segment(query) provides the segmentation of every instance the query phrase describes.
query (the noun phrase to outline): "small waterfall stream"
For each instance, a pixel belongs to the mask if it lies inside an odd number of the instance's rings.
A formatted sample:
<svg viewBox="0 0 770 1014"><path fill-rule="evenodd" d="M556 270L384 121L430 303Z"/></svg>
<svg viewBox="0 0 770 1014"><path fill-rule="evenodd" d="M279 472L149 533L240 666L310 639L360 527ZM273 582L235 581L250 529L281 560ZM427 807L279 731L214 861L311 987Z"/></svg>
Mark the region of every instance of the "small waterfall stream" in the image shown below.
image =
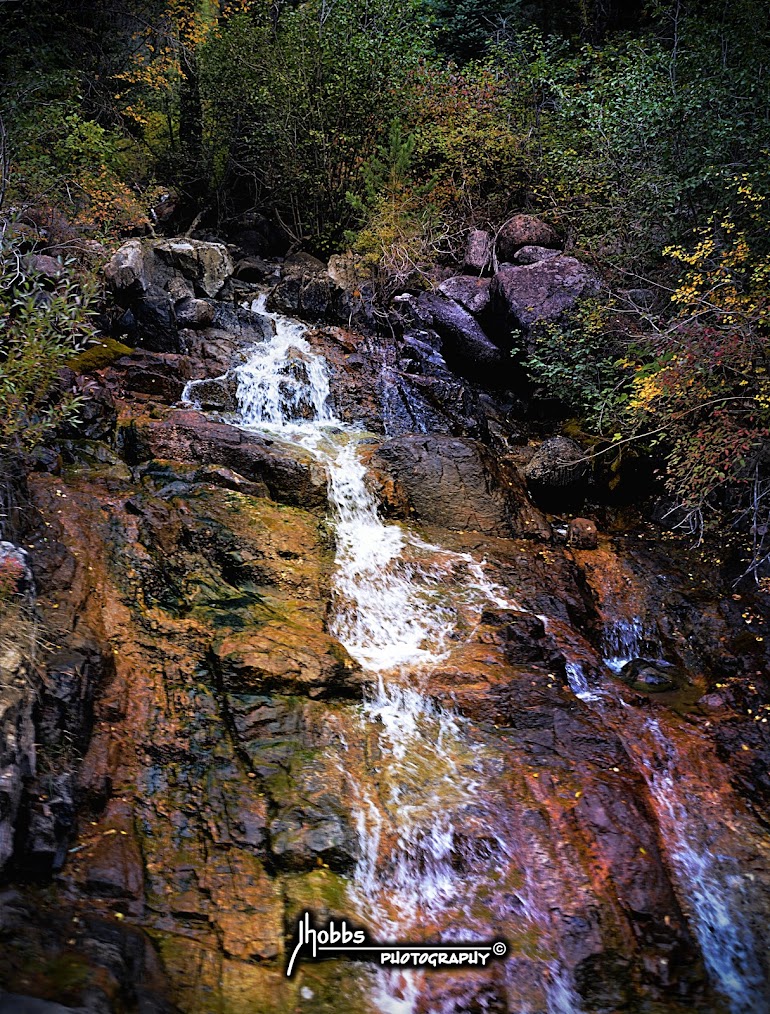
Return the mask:
<svg viewBox="0 0 770 1014"><path fill-rule="evenodd" d="M547 1014L581 1014L581 1007L548 912L570 908L554 895L554 880L569 883L569 872L546 876L551 858L503 800L501 760L492 743L463 718L433 701L423 690L430 670L447 657L453 645L470 638L484 608L517 608L506 590L490 581L478 559L427 543L400 525L383 523L367 483L361 448L375 438L334 416L326 364L305 339L303 324L273 314L275 337L255 348L249 360L235 370L240 425L301 447L326 467L335 526L336 562L330 630L371 677L360 716L361 740L376 740L377 778L366 786L347 773L359 837L360 857L348 892L360 918L381 940L488 939L513 917L543 934L548 945L541 959L542 989ZM586 675L582 660L564 643L570 687L590 708L602 711L622 737L623 719L634 736L625 745L646 779L667 844L669 860L691 914L709 972L729 1001L732 1014L758 1014L766 1008L754 999L762 981L749 929L741 930L738 897L747 887L739 872L698 843L707 839L699 822L692 819L683 782L680 786L676 749L653 719L640 717L604 679ZM421 972L376 971L371 995L377 1011L406 1014L427 1009L436 1014L463 1014L462 985L451 996L424 1002L425 979ZM598 670L617 672L652 636L641 620L630 617L608 630L603 660L597 659ZM505 975L508 1002L516 1003L515 969L512 962ZM708 800L702 800L705 823L720 818ZM559 625L541 617L559 642ZM534 1010L522 999L520 1014ZM194 381L185 394L194 398ZM260 300L252 308L265 313Z"/></svg>
<svg viewBox="0 0 770 1014"><path fill-rule="evenodd" d="M275 338L255 348L249 361L235 370L240 425L298 445L326 467L335 525L336 563L330 631L371 676L360 719L362 739L375 734L379 759L376 791L348 776L360 841L360 856L349 892L361 918L380 939L486 940L509 914L494 888L497 881L502 895L515 892L522 921L546 927L548 902L539 896L537 871L526 869L521 887L509 884L518 846L505 832L506 822L486 787L500 772L499 761L465 721L421 692L421 683L457 640L469 637L485 607L514 607L504 590L489 581L481 564L471 556L427 543L398 524L384 524L368 486L359 448L373 437L333 416L326 365L305 340L303 324L270 314L275 324ZM424 984L421 971L376 971L372 1000L379 1011L407 1014L416 1009ZM579 1014L580 1007L565 968L553 954L542 966L548 1014ZM461 993L431 1009L460 1014L465 1005ZM194 399L194 383L188 386L186 398ZM262 301L253 308L264 313Z"/></svg>
<svg viewBox="0 0 770 1014"><path fill-rule="evenodd" d="M647 784L664 838L667 854L710 975L718 990L727 998L731 1014L761 1014L770 1007L766 975L758 958L760 951L750 919L751 893L760 891L770 898L770 853L761 844L765 836L741 806L730 797L726 773L720 771L714 761L701 778L692 776L692 758L683 759L673 737L664 731L658 719L641 713L625 701L621 685L614 681L601 686L587 680L581 663L567 662L567 676L574 693L613 724ZM616 675L634 658L661 656L663 651L655 626L637 615L615 618L603 634L603 664ZM703 792L713 779L720 784L721 792ZM746 850L741 860L735 856L736 838ZM758 861L763 876L761 880L751 870ZM762 850L757 857L755 849L758 842ZM688 741L696 734L687 730Z"/></svg>

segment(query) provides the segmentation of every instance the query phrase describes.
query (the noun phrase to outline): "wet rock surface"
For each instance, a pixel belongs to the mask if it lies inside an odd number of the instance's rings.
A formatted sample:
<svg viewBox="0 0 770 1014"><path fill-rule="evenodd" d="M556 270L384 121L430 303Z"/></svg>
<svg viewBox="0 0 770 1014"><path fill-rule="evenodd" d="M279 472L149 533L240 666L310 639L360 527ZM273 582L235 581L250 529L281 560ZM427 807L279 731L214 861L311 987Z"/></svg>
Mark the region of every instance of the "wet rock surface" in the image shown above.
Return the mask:
<svg viewBox="0 0 770 1014"><path fill-rule="evenodd" d="M490 535L507 536L541 532L547 529L546 521L528 503L520 480L515 472L501 467L484 445L476 441L439 435L421 436L412 435L392 439L379 446L371 460L373 470L382 472L393 485L384 492L384 500L403 516L448 529L479 531Z"/></svg>
<svg viewBox="0 0 770 1014"><path fill-rule="evenodd" d="M210 297L227 263L175 250L148 272L139 240L114 263L112 285L143 300L162 275L172 348L154 352L146 344L90 377L86 431L68 433L61 468L32 473L28 550L50 650L33 674L22 657L3 654L0 705L0 863L14 883L0 892L0 1009L217 1014L305 1009L307 988L315 1011L372 1010L369 972L351 964L308 965L290 982L283 967L294 920L302 910L351 917L349 885L362 856L354 787L382 796L389 776L379 732L361 733L361 703L368 680L329 629L333 553L325 475L309 454L227 423L233 395L225 389L218 419L176 404L190 378L215 383L273 330L267 318ZM500 816L499 835L509 843L507 905L490 931L510 940L512 975L529 1009L544 1010L548 942L526 923L522 906L532 872L585 1011L721 1012L691 923L691 900L682 894L654 771L679 770L689 795L732 817L740 834L716 839L722 855L736 854L756 881L740 915L760 936L769 916L751 816L770 798L768 723L767 649L760 603L715 588L712 569L644 532L627 537L589 518L547 518L528 498L585 488L580 448L560 436L524 457L515 401L455 372L432 306L431 317L378 340L340 327L320 326L305 337L328 361L337 415L372 432L368 463L387 510L439 545L481 561L510 602L484 607L419 687L428 698L457 710L490 778L466 801L453 860L461 872L497 845L480 820L483 807ZM511 1009L510 982L498 968L459 987L435 975L421 1001L425 1010ZM314 313L329 297L325 266L300 260L285 276L281 298ZM487 284L473 277L444 291L468 317ZM588 687L609 695L600 705L576 691L575 660ZM513 250L554 240L510 230ZM666 734L680 769L652 736L650 719ZM552 270L560 256L510 271ZM379 848L385 853L394 831L384 822ZM246 282L264 269L253 265L238 272Z"/></svg>

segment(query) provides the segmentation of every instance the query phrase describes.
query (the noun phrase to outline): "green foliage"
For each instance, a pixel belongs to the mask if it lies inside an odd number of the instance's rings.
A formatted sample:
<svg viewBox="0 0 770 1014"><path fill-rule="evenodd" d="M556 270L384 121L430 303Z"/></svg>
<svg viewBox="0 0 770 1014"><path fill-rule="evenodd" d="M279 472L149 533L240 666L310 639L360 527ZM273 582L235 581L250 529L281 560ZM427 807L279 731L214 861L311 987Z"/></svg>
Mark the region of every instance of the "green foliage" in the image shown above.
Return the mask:
<svg viewBox="0 0 770 1014"><path fill-rule="evenodd" d="M408 284L418 284L441 249L442 238L436 209L429 202L431 185L419 186L413 177L412 166L416 140L413 134L404 135L400 121L392 122L387 144L380 145L374 155L361 169L362 194L348 193L348 202L363 225L356 231L350 231L347 237L355 252L361 255L361 265L370 270L384 298Z"/></svg>
<svg viewBox="0 0 770 1014"><path fill-rule="evenodd" d="M767 143L770 111L769 42L766 34L759 39L751 25L759 23L759 5L753 0L744 0L719 12L690 13L685 4L675 27L663 12L653 31L573 50L557 37L545 37L533 30L509 32L496 51L496 62L506 73L512 89L529 96L531 132L527 150L531 160L533 195L580 245L625 270L649 271L659 263L660 250L669 242L682 239L715 208L723 208L726 184L736 169L758 166Z"/></svg>
<svg viewBox="0 0 770 1014"><path fill-rule="evenodd" d="M46 284L29 266L11 230L8 226L0 238L0 454L11 455L33 449L64 419L73 417L77 410L77 400L70 395L56 396L54 392L59 371L73 354L83 348L92 335L90 303L94 293L89 288L65 275L59 281Z"/></svg>
<svg viewBox="0 0 770 1014"><path fill-rule="evenodd" d="M529 172L526 155L527 114L498 68L490 65L469 64L461 70L453 66L445 67L423 62L412 74L404 112L406 128L417 137L413 159L413 175L419 186L430 186L430 199L453 230L459 232L475 225L485 225L504 220L512 208L518 206L527 187Z"/></svg>
<svg viewBox="0 0 770 1014"><path fill-rule="evenodd" d="M352 221L353 211L346 194L360 190L362 168L376 152L403 102L402 89L408 72L426 48L416 0L353 0L331 5L322 0L310 0L297 8L283 7L274 22L266 8L242 12L227 19L220 31L212 34L200 53L202 104L217 136L215 161L225 172L248 178L254 199L271 209L293 236L323 253L332 250Z"/></svg>
<svg viewBox="0 0 770 1014"><path fill-rule="evenodd" d="M532 380L543 387L547 394L563 403L584 418L586 425L601 435L617 424L619 415L628 401L629 372L618 339L610 333L613 306L589 299L560 323L550 322L533 329L532 346L527 355L527 367Z"/></svg>
<svg viewBox="0 0 770 1014"><path fill-rule="evenodd" d="M14 81L14 90L7 96L6 117L10 151L10 176L7 201L17 207L33 205L63 209L76 224L95 226L104 235L146 222L144 209L135 189L136 181L142 178L144 169L138 144L118 129L108 129L84 114L79 78L72 70L53 70L41 80L35 75L23 75Z"/></svg>
<svg viewBox="0 0 770 1014"><path fill-rule="evenodd" d="M481 58L500 27L507 19L521 14L522 0L496 0L490 3L485 0L459 0L455 3L448 0L426 0L425 8L434 21L436 28L436 41L441 50L450 57L462 61Z"/></svg>

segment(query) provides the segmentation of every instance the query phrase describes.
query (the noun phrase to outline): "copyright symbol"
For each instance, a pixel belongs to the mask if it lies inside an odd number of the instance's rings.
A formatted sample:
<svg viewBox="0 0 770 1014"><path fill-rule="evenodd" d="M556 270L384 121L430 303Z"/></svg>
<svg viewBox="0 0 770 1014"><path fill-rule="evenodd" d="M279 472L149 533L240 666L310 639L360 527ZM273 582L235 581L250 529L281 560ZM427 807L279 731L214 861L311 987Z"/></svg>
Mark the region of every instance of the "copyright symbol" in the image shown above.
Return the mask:
<svg viewBox="0 0 770 1014"><path fill-rule="evenodd" d="M494 955L500 957L506 954L507 950L507 946L505 942L501 941L496 941L492 946L492 948Z"/></svg>

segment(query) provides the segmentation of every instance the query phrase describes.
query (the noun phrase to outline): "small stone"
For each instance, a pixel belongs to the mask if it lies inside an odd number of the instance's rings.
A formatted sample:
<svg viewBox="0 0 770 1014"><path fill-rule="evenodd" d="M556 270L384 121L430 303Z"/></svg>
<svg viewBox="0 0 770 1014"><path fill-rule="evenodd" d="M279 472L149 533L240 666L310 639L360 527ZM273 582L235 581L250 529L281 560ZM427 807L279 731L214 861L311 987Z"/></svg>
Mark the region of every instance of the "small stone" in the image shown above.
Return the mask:
<svg viewBox="0 0 770 1014"><path fill-rule="evenodd" d="M567 533L567 543L574 548L584 550L592 550L597 548L598 542L598 533L595 523L589 519L583 518L575 518L569 522Z"/></svg>

